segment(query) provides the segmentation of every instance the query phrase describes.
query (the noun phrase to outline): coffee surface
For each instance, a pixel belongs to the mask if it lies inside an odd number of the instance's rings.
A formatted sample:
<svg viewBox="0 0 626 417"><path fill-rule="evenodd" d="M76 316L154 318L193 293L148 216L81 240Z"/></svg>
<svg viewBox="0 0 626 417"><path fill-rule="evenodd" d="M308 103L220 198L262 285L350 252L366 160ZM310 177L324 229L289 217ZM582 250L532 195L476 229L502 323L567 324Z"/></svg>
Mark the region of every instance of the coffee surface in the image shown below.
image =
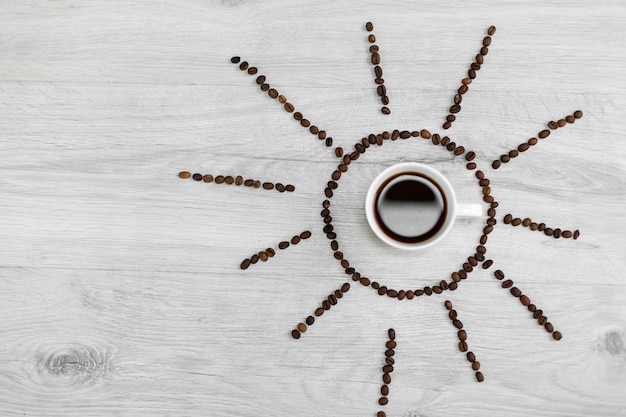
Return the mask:
<svg viewBox="0 0 626 417"><path fill-rule="evenodd" d="M379 187L374 204L377 222L386 235L397 241L408 243L416 243L424 241L436 235L444 225L447 212L447 204L441 188L432 180L420 173L400 173L390 178Z"/></svg>

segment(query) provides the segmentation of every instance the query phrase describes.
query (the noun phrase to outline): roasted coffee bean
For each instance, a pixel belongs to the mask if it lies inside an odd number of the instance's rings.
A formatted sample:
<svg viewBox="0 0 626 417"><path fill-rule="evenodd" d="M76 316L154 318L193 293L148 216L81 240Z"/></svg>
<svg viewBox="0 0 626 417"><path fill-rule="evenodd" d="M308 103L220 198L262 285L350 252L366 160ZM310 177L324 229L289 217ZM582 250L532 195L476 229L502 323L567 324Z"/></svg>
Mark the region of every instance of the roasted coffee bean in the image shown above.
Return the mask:
<svg viewBox="0 0 626 417"><path fill-rule="evenodd" d="M381 395L387 396L389 393L389 389L387 385L382 385L381 388L380 393L381 391Z"/></svg>
<svg viewBox="0 0 626 417"><path fill-rule="evenodd" d="M451 301L447 300L446 300L444 304L446 309L449 310L453 309L452 308L452 304Z"/></svg>
<svg viewBox="0 0 626 417"><path fill-rule="evenodd" d="M398 292L397 291L392 289L388 289L386 295L392 298L397 298L398 294Z"/></svg>
<svg viewBox="0 0 626 417"><path fill-rule="evenodd" d="M557 126L560 127L564 127L566 124L567 123L565 119L559 119L557 122Z"/></svg>
<svg viewBox="0 0 626 417"><path fill-rule="evenodd" d="M457 104L454 105L449 108L450 113L454 114L460 112L461 108L461 106Z"/></svg>
<svg viewBox="0 0 626 417"><path fill-rule="evenodd" d="M299 236L300 239L307 239L311 237L312 233L309 231L303 231Z"/></svg>
<svg viewBox="0 0 626 417"><path fill-rule="evenodd" d="M223 184L225 181L225 177L221 175L219 175L215 177L215 183L219 184Z"/></svg>
<svg viewBox="0 0 626 417"><path fill-rule="evenodd" d="M244 259L240 265L240 268L243 270L247 269L251 264L251 261L248 259Z"/></svg>
<svg viewBox="0 0 626 417"><path fill-rule="evenodd" d="M543 315L538 318L538 324L543 326L547 323L547 319L548 320L546 316Z"/></svg>
<svg viewBox="0 0 626 417"><path fill-rule="evenodd" d="M264 182L262 185L263 188L267 190L272 190L274 188L274 184L270 182Z"/></svg>
<svg viewBox="0 0 626 417"><path fill-rule="evenodd" d="M378 85L377 88L377 94L382 97L382 96L386 96L386 87L383 85ZM379 77L378 74L377 77Z"/></svg>
<svg viewBox="0 0 626 417"><path fill-rule="evenodd" d="M329 310L331 307L330 302L327 300L323 300L322 303L322 308L325 310Z"/></svg>
<svg viewBox="0 0 626 417"><path fill-rule="evenodd" d="M297 340L298 339L301 337L300 331L296 329L293 329L291 333L292 337Z"/></svg>
<svg viewBox="0 0 626 417"><path fill-rule="evenodd" d="M428 295L426 296L431 296L433 292L432 288L428 286L427 286L422 290L424 291L424 294Z"/></svg>
<svg viewBox="0 0 626 417"><path fill-rule="evenodd" d="M269 257L273 257L275 254L275 250L272 248L267 248L265 251Z"/></svg>
<svg viewBox="0 0 626 417"><path fill-rule="evenodd" d="M380 397L378 402L379 402L380 405L384 405L388 404L388 398L386 397Z"/></svg>
<svg viewBox="0 0 626 417"><path fill-rule="evenodd" d="M572 233L571 231L567 230L566 230L562 232L561 235L564 238L571 238L573 234Z"/></svg>
<svg viewBox="0 0 626 417"><path fill-rule="evenodd" d="M300 124L304 127L309 127L311 123L310 122L308 119L304 119L304 118L300 120Z"/></svg>
<svg viewBox="0 0 626 417"><path fill-rule="evenodd" d="M557 340L557 341L562 339L562 333L559 331L554 331L552 335L555 340Z"/></svg>
<svg viewBox="0 0 626 417"><path fill-rule="evenodd" d="M290 113L294 111L295 108L294 107L291 103L288 102L284 104L284 109L288 112Z"/></svg>
<svg viewBox="0 0 626 417"><path fill-rule="evenodd" d="M494 272L494 276L499 280L502 280L505 276L505 275L501 270L497 270ZM512 281L511 284L512 286Z"/></svg>
<svg viewBox="0 0 626 417"><path fill-rule="evenodd" d="M530 138L527 142L527 143L529 146L533 146L537 144L538 143L538 139L536 138Z"/></svg>
<svg viewBox="0 0 626 417"><path fill-rule="evenodd" d="M476 77L476 72L475 70L470 68L468 71L468 77L471 79L475 79Z"/></svg>
<svg viewBox="0 0 626 417"><path fill-rule="evenodd" d="M478 262L473 256L469 256L471 257L468 257L468 261L470 265L475 266L479 263Z"/></svg>
<svg viewBox="0 0 626 417"><path fill-rule="evenodd" d="M504 154L500 156L500 161L504 163L508 163L510 160L510 156L508 154Z"/></svg>
<svg viewBox="0 0 626 417"><path fill-rule="evenodd" d="M520 299L521 304L525 306L529 306L530 304L530 299L525 295L521 295L519 299Z"/></svg>
<svg viewBox="0 0 626 417"><path fill-rule="evenodd" d="M327 189L326 187L325 192L326 197L331 198L332 198L333 194L333 193L332 189L328 188Z"/></svg>
<svg viewBox="0 0 626 417"><path fill-rule="evenodd" d="M484 56L488 54L488 47L484 46L480 49L480 54Z"/></svg>
<svg viewBox="0 0 626 417"><path fill-rule="evenodd" d="M552 236L554 234L554 230L551 228L547 228L544 230L544 234L546 234L548 236Z"/></svg>
<svg viewBox="0 0 626 417"><path fill-rule="evenodd" d="M527 308L529 311L534 313L537 309L537 307L533 304L532 303L528 305Z"/></svg>
<svg viewBox="0 0 626 417"><path fill-rule="evenodd" d="M369 286L371 282L369 278L365 277L363 277L359 279L359 283L364 286Z"/></svg>
<svg viewBox="0 0 626 417"><path fill-rule="evenodd" d="M260 85L260 89L263 91L267 92L270 88L269 84L265 83L264 83Z"/></svg>
<svg viewBox="0 0 626 417"><path fill-rule="evenodd" d="M454 326L458 329L462 329L463 328L463 324L460 320L456 319L455 318L452 322Z"/></svg>
<svg viewBox="0 0 626 417"><path fill-rule="evenodd" d="M516 287L512 287L510 290L510 292L513 296L518 297L520 297L522 294L521 290L520 290Z"/></svg>
<svg viewBox="0 0 626 417"><path fill-rule="evenodd" d="M476 163L472 162L471 162L466 165L466 167L467 169L472 170L476 168L477 167Z"/></svg>
<svg viewBox="0 0 626 417"><path fill-rule="evenodd" d="M393 329L389 329L388 332L388 336L389 340L395 340L396 336L395 330Z"/></svg>
<svg viewBox="0 0 626 417"><path fill-rule="evenodd" d="M530 145L527 143L523 143L519 145L517 149L520 152L524 152L529 149Z"/></svg>
<svg viewBox="0 0 626 417"><path fill-rule="evenodd" d="M377 65L376 65L374 69L374 70L376 77L381 77L383 76L383 72L381 67ZM374 56L375 55L372 55L372 60ZM378 55L377 53L376 55Z"/></svg>
<svg viewBox="0 0 626 417"><path fill-rule="evenodd" d="M389 374L388 373L384 373L382 379L385 384L389 384L391 382L391 378Z"/></svg>
<svg viewBox="0 0 626 417"><path fill-rule="evenodd" d="M475 152L471 151L465 155L465 159L468 161L470 161L474 160L476 156Z"/></svg>
<svg viewBox="0 0 626 417"><path fill-rule="evenodd" d="M203 177L202 174L196 173L194 173L192 177L193 180L197 181L201 181Z"/></svg>
<svg viewBox="0 0 626 417"><path fill-rule="evenodd" d="M579 230L575 230L573 233L573 239L575 239L575 240L580 236L580 232Z"/></svg>
<svg viewBox="0 0 626 417"><path fill-rule="evenodd" d="M295 186L291 185L292 184L288 184L286 185L285 186L285 191L290 192L296 191L295 190Z"/></svg>
<svg viewBox="0 0 626 417"><path fill-rule="evenodd" d="M338 260L342 260L343 258L343 252L339 251L336 251L334 254L334 258Z"/></svg>
<svg viewBox="0 0 626 417"><path fill-rule="evenodd" d="M253 183L253 187L256 188L260 188L261 186L261 181L257 180L256 179Z"/></svg>
<svg viewBox="0 0 626 417"><path fill-rule="evenodd" d="M538 309L533 312L533 318L536 319L537 319L543 315L543 311L540 309Z"/></svg>
<svg viewBox="0 0 626 417"><path fill-rule="evenodd" d="M390 349L392 349L396 348L397 344L395 341L391 340L387 342L386 343L386 347Z"/></svg>
<svg viewBox="0 0 626 417"><path fill-rule="evenodd" d="M309 324L309 326L313 324L314 324L315 320L316 319L312 316L308 316L305 321L308 326Z"/></svg>
<svg viewBox="0 0 626 417"><path fill-rule="evenodd" d="M474 371L478 371L480 368L480 362L476 361L474 361L471 366Z"/></svg>
<svg viewBox="0 0 626 417"><path fill-rule="evenodd" d="M212 175L210 174L205 174L203 177L203 181L207 183L209 183L213 182L214 179Z"/></svg>
<svg viewBox="0 0 626 417"><path fill-rule="evenodd" d="M484 36L483 42L483 46L490 46L491 42L491 37L489 36L485 37Z"/></svg>
<svg viewBox="0 0 626 417"><path fill-rule="evenodd" d="M501 165L501 161L497 160L494 160L492 163L492 168L494 169L498 169Z"/></svg>
<svg viewBox="0 0 626 417"><path fill-rule="evenodd" d="M484 187L485 186L491 185L490 184L490 180L485 178L483 178L479 181L479 185Z"/></svg>
<svg viewBox="0 0 626 417"><path fill-rule="evenodd" d="M332 181L328 181L327 186L328 184L328 187L334 190L335 189L337 189L338 185L338 183L334 181L330 180Z"/></svg>
<svg viewBox="0 0 626 417"><path fill-rule="evenodd" d="M380 64L380 57L378 53L377 52L373 52L371 56L371 62L373 65L377 65ZM380 75L377 75L377 77L380 77Z"/></svg>
<svg viewBox="0 0 626 417"><path fill-rule="evenodd" d="M248 74L251 75L255 75L258 71L259 70L255 67L249 67L247 70Z"/></svg>
<svg viewBox="0 0 626 417"><path fill-rule="evenodd" d="M387 357L391 357L395 355L395 351L392 349L387 349L385 352L385 356Z"/></svg>
<svg viewBox="0 0 626 417"><path fill-rule="evenodd" d="M183 179L187 179L191 177L192 174L191 173L186 171L181 171L183 172L179 172L178 176Z"/></svg>
<svg viewBox="0 0 626 417"><path fill-rule="evenodd" d="M468 344L464 341L460 341L458 344L458 347L459 351L463 352L467 352L468 348Z"/></svg>
<svg viewBox="0 0 626 417"><path fill-rule="evenodd" d="M372 22L367 22L366 25L366 29L367 31L371 31L373 30L373 26Z"/></svg>
<svg viewBox="0 0 626 417"><path fill-rule="evenodd" d="M457 318L457 314L456 310L452 309L451 309L448 314L450 320L453 320Z"/></svg>
<svg viewBox="0 0 626 417"><path fill-rule="evenodd" d="M376 417L386 417L386 413L383 411L378 411Z"/></svg>
<svg viewBox="0 0 626 417"><path fill-rule="evenodd" d="M490 259L483 262L482 267L483 269L487 269L491 267L493 263L493 260L490 260Z"/></svg>
<svg viewBox="0 0 626 417"><path fill-rule="evenodd" d="M522 224L524 227L528 227L532 222L533 221L529 218L525 218L524 220L523 218Z"/></svg>
<svg viewBox="0 0 626 417"><path fill-rule="evenodd" d="M471 64L470 67L471 68L477 71L480 70L481 66L481 65L475 62Z"/></svg>
<svg viewBox="0 0 626 417"><path fill-rule="evenodd" d="M541 130L543 131L539 132L538 137L541 139L543 139L549 136L550 135L550 131L548 130Z"/></svg>
<svg viewBox="0 0 626 417"><path fill-rule="evenodd" d="M327 299L331 305L336 305L337 303L337 299L334 294L333 296L332 294L330 295L329 295Z"/></svg>
<svg viewBox="0 0 626 417"><path fill-rule="evenodd" d="M240 62L240 58L239 56L235 56L231 58L231 63L236 64Z"/></svg>
<svg viewBox="0 0 626 417"><path fill-rule="evenodd" d="M281 249L285 249L290 245L288 241L284 241L280 242L278 246L280 250Z"/></svg>
<svg viewBox="0 0 626 417"><path fill-rule="evenodd" d="M561 229L559 228L555 228L557 229L554 229L553 237L556 238L560 238L561 236Z"/></svg>
<svg viewBox="0 0 626 417"><path fill-rule="evenodd" d="M381 100L382 104L387 105L389 104L389 98L387 96L383 96L382 98L381 96Z"/></svg>
<svg viewBox="0 0 626 417"><path fill-rule="evenodd" d="M258 253L258 256L261 261L266 262L268 260L268 256L266 252L262 251Z"/></svg>
<svg viewBox="0 0 626 417"><path fill-rule="evenodd" d="M457 334L460 341L464 341L467 340L467 335L465 330L459 330Z"/></svg>
<svg viewBox="0 0 626 417"><path fill-rule="evenodd" d="M268 95L272 98L275 99L277 98L279 94L278 91L272 88L271 87L268 91Z"/></svg>
<svg viewBox="0 0 626 417"><path fill-rule="evenodd" d="M461 79L462 84L467 85L471 84L472 83L472 79L468 77ZM471 70L475 71L477 69L471 67Z"/></svg>
<svg viewBox="0 0 626 417"><path fill-rule="evenodd" d="M368 37L368 41L371 43L374 43L376 41L376 37L372 34L371 33Z"/></svg>
<svg viewBox="0 0 626 417"><path fill-rule="evenodd" d="M480 239L479 241L481 245L487 244L486 243L488 239L488 236L483 234Z"/></svg>
<svg viewBox="0 0 626 417"><path fill-rule="evenodd" d="M258 254L257 256L256 254L251 256L250 261L252 264L256 264L257 263L259 259Z"/></svg>
<svg viewBox="0 0 626 417"><path fill-rule="evenodd" d="M314 312L315 316L319 316L318 317L324 314L324 310L323 307L321 307L317 308Z"/></svg>
<svg viewBox="0 0 626 417"><path fill-rule="evenodd" d="M482 65L484 63L484 59L483 55L477 54L475 58L477 64Z"/></svg>
<svg viewBox="0 0 626 417"><path fill-rule="evenodd" d="M545 330L550 333L552 333L554 331L554 327L553 326L550 322L546 322L544 325Z"/></svg>
<svg viewBox="0 0 626 417"><path fill-rule="evenodd" d="M261 75L256 78L256 82L259 86L260 85L264 83L265 83L266 77L263 75Z"/></svg>
<svg viewBox="0 0 626 417"><path fill-rule="evenodd" d="M501 283L502 288L511 288L513 285L513 281L509 279L506 280ZM499 278L497 279L501 279L503 278Z"/></svg>
<svg viewBox="0 0 626 417"><path fill-rule="evenodd" d="M389 115L390 113L390 109L388 107L384 106L382 107L381 108L381 112L384 114Z"/></svg>
<svg viewBox="0 0 626 417"><path fill-rule="evenodd" d="M475 359L475 354L473 352L469 351L466 355L468 361L470 362L474 362L476 358Z"/></svg>
<svg viewBox="0 0 626 417"><path fill-rule="evenodd" d="M467 85L464 85L460 86L458 90L457 90L459 94L463 94L467 93L468 89L469 89Z"/></svg>
<svg viewBox="0 0 626 417"><path fill-rule="evenodd" d="M571 115L568 116L567 115L565 119L567 123L574 123L575 121L575 117Z"/></svg>
<svg viewBox="0 0 626 417"><path fill-rule="evenodd" d="M235 185L240 186L242 185L244 181L242 176L237 176L235 179Z"/></svg>
<svg viewBox="0 0 626 417"><path fill-rule="evenodd" d="M550 129L553 130L557 129L559 127L557 123L558 122L553 121L549 121L551 122L547 122L549 123L547 124Z"/></svg>
<svg viewBox="0 0 626 417"><path fill-rule="evenodd" d="M232 185L234 182L234 178L231 176L226 176L224 180L225 183L229 185Z"/></svg>
<svg viewBox="0 0 626 417"><path fill-rule="evenodd" d="M476 374L475 375L478 382L483 382L484 380L484 375L480 372L476 372Z"/></svg>
<svg viewBox="0 0 626 417"><path fill-rule="evenodd" d="M298 330L302 333L306 332L307 328L307 326L303 323L299 323L297 326Z"/></svg>
<svg viewBox="0 0 626 417"><path fill-rule="evenodd" d="M578 119L582 118L583 114L583 112L579 110L575 111L573 115L574 117L574 118Z"/></svg>
<svg viewBox="0 0 626 417"><path fill-rule="evenodd" d="M490 26L487 31L488 35L493 36L493 33L494 35L496 31L496 27L494 26Z"/></svg>
<svg viewBox="0 0 626 417"><path fill-rule="evenodd" d="M518 156L519 154L520 153L516 150L510 150L508 154L510 158L514 158Z"/></svg>
<svg viewBox="0 0 626 417"><path fill-rule="evenodd" d="M518 226L522 223L522 219L518 218L514 218L511 220L511 224L514 226Z"/></svg>
<svg viewBox="0 0 626 417"><path fill-rule="evenodd" d="M246 61L243 61L239 66L240 70L247 70L247 69L249 65Z"/></svg>
<svg viewBox="0 0 626 417"><path fill-rule="evenodd" d="M339 246L338 247L338 242L336 240L332 240L330 245L332 250L335 251L337 250Z"/></svg>

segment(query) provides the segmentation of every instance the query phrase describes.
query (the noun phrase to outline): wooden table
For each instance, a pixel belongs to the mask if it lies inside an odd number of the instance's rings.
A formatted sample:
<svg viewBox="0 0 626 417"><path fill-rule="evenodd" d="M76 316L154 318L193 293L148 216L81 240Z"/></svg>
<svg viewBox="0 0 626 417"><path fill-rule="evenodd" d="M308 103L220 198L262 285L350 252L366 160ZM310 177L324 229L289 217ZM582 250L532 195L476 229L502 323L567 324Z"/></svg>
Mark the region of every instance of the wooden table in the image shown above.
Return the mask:
<svg viewBox="0 0 626 417"><path fill-rule="evenodd" d="M0 13L0 274L0 416L373 416L383 408L388 416L624 416L626 388L625 183L626 28L626 7L622 1L438 2L307 2L226 0L183 2L36 1L5 2ZM333 257L320 215L325 185L338 162L333 149L339 145L349 152L361 137L395 129L436 131L477 154L498 203L497 224L486 246L494 265L486 271L478 266L456 290L399 302L352 281ZM441 244L422 252L402 252L386 246L367 228L362 205L370 181L384 168L400 161L420 161L436 167L451 180L460 201L481 203L482 192L463 160L421 138L371 147L342 177L332 201L333 224L344 254L364 275L394 288L418 289L449 278L474 252L486 220L460 220ZM308 119L335 139L331 149L307 131L229 60L236 54L249 62ZM444 133L441 124L490 24L498 27L484 64L465 95L456 122ZM182 180L176 174L183 172L230 175L295 185L293 193ZM496 171L490 162L578 108L585 114ZM564 338L557 342L493 276L500 268L544 313ZM392 114L381 114L364 22L373 21ZM477 383L442 303L451 299L467 331L469 347L480 362L485 381ZM388 328L396 329L395 368L386 407L378 406ZM579 239L556 239L524 227L502 224L506 213L581 233ZM295 341L290 332L347 280L351 290ZM238 268L242 260L308 229L314 236L244 270Z"/></svg>

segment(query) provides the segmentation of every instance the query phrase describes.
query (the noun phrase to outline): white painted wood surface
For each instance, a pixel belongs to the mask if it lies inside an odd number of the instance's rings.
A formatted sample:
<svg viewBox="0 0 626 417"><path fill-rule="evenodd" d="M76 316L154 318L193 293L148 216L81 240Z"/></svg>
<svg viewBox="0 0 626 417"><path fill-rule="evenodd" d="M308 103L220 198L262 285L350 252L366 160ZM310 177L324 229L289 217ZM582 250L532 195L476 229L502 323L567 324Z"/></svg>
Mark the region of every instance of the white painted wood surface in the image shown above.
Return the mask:
<svg viewBox="0 0 626 417"><path fill-rule="evenodd" d="M626 7L622 1L436 2L363 1L269 2L237 1L118 2L116 1L3 1L0 10L0 416L375 416L387 328L397 330L396 367L385 412L390 416L626 416L625 182L626 34ZM463 102L463 109L449 133L454 140L477 152L499 202L498 219L508 212L583 232L578 240L556 239L499 224L490 238L488 257L496 262L490 271L477 270L455 293L400 303L356 286L296 342L289 331L346 279L321 232L319 213L323 188L337 160L228 60L233 55L242 55L302 112L346 148L368 133L397 128L438 130L453 95L490 24L498 28L484 66ZM370 151L346 173L334 201L333 217L345 255L372 277L398 287L418 288L448 276L475 247L482 225L478 222L459 222L440 246L418 254L397 253L376 240L368 229L361 206L370 178L398 160L424 160L448 175L462 201L479 201L480 191L470 173L445 153L416 139ZM183 181L175 175L181 170L241 175L295 184L296 192L288 194ZM568 115L581 108L585 116L494 173L489 161L542 130L547 121ZM565 337L556 343L490 274L500 267L546 314ZM364 22L374 21L393 115L383 116L375 93ZM468 343L481 362L485 383L476 383L441 304L451 298L469 334ZM242 259L306 229L313 231L313 238L245 271L237 268Z"/></svg>

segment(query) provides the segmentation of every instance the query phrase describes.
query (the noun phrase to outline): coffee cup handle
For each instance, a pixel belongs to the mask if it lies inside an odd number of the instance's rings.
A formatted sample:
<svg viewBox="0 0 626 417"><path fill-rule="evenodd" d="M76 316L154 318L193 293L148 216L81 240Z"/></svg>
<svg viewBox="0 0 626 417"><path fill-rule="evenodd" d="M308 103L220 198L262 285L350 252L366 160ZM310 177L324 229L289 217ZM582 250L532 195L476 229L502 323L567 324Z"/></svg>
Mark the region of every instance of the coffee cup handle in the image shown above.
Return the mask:
<svg viewBox="0 0 626 417"><path fill-rule="evenodd" d="M456 217L468 218L469 217L480 217L483 215L484 209L483 205L473 204L458 204L456 208Z"/></svg>

